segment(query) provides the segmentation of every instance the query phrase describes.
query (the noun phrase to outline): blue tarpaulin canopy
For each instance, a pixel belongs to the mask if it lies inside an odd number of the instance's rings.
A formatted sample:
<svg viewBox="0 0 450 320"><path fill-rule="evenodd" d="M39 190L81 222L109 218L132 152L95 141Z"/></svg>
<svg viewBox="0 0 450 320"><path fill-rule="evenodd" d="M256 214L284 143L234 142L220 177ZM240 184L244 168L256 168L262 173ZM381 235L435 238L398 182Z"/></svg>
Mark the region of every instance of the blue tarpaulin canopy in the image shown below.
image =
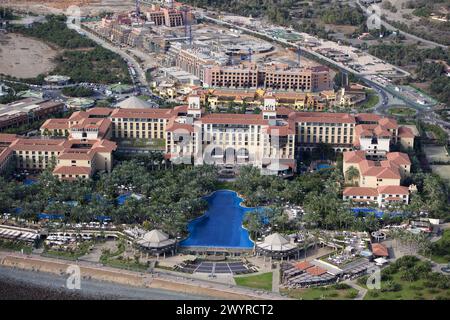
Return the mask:
<svg viewBox="0 0 450 320"><path fill-rule="evenodd" d="M58 214L52 214L40 213L38 216L39 219L47 219L51 220L62 219L64 218L64 215Z"/></svg>

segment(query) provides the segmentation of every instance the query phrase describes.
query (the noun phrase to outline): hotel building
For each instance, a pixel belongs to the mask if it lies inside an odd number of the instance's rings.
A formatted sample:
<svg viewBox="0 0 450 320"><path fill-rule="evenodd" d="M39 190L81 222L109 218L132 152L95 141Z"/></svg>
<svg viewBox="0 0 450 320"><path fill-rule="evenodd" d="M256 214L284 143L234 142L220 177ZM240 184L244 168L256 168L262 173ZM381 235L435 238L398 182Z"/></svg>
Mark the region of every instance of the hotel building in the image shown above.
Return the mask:
<svg viewBox="0 0 450 320"><path fill-rule="evenodd" d="M0 131L28 124L36 120L44 119L56 114L63 112L65 104L48 100L32 98L27 98L4 105L0 105Z"/></svg>
<svg viewBox="0 0 450 320"><path fill-rule="evenodd" d="M258 167L268 173L281 173L294 172L303 151L311 151L321 143L328 144L338 152L344 152L344 171L352 164L360 171L360 187L375 188L390 185L400 185L400 179L409 173L410 162L403 154L389 153L391 145L399 143L412 147L414 136L409 128L398 126L395 120L367 114L303 112L277 105L277 99L270 95L264 95L261 114L242 114L206 113L201 106L201 95L191 95L185 105L171 109L135 108L94 108L73 113L68 119L49 119L41 127L42 136L65 137L65 139L19 139L3 146L2 157L12 151L18 168L43 169L49 164L50 159L56 159L55 173L62 178L88 177L98 170L111 171L112 152L117 146L111 140L147 139L156 141L165 148L165 158L176 163L183 162L198 164L204 163L229 165L250 164ZM81 167L84 169L74 169L69 167Z"/></svg>
<svg viewBox="0 0 450 320"><path fill-rule="evenodd" d="M205 66L203 73L203 82L204 86L211 87L246 88L259 88L279 90L286 90L306 92L316 92L326 90L330 90L332 86L329 68L322 66L303 68L294 68L284 64L272 64L263 66L259 66L254 63L242 63L236 66Z"/></svg>

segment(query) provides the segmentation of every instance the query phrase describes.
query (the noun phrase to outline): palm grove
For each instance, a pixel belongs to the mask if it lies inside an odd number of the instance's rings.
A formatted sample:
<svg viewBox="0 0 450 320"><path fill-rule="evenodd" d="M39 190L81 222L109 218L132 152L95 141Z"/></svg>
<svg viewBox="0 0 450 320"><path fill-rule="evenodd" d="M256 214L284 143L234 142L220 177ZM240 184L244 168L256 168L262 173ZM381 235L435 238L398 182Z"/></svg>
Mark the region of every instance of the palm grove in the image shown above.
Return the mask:
<svg viewBox="0 0 450 320"><path fill-rule="evenodd" d="M121 161L113 170L111 174L103 173L90 180L60 181L53 176L50 167L39 175L36 184L26 185L11 178L0 178L0 212L9 212L25 219L36 219L40 212L63 215L66 222L90 222L101 216L109 216L116 223L141 224L149 228L160 228L175 236L186 235L188 221L200 215L205 211L207 204L202 197L213 191L222 188L224 184L219 181L217 168L213 166L177 166L167 165L162 162L160 156L152 155L138 159ZM438 177L421 172L413 175L413 182L418 186L419 192L412 195L411 205L400 208L388 208L382 222L371 214L356 218L350 209L351 204L343 201L341 191L344 184L343 173L338 169L328 169L317 172L301 174L289 181L275 176L262 175L257 167L242 167L240 173L235 181L226 185L244 197L245 205L255 207L262 206L266 209L247 213L245 224L254 236L268 227L283 232L295 231L301 225L311 228L369 230L376 230L384 223L389 223L403 218L390 216L388 211L402 211L412 215L417 215L422 211L428 211L432 217L449 218L447 202L448 190ZM303 205L306 215L290 221L284 209L285 204ZM122 205L117 202L117 198L124 190L142 195L141 200L130 197Z"/></svg>

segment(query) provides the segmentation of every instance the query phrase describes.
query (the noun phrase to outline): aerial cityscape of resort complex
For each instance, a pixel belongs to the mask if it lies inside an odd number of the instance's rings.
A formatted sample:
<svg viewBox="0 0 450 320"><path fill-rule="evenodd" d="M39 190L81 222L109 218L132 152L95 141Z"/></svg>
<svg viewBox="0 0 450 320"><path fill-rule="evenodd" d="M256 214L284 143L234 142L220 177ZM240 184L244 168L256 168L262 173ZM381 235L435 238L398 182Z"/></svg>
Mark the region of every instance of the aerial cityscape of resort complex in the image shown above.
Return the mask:
<svg viewBox="0 0 450 320"><path fill-rule="evenodd" d="M179 0L15 0L0 2L0 300L130 300L171 300L177 302L172 314L200 316L279 315L284 311L273 300L385 300L450 300L450 0L433 1L415 0ZM185 300L235 300L232 305L201 306Z"/></svg>

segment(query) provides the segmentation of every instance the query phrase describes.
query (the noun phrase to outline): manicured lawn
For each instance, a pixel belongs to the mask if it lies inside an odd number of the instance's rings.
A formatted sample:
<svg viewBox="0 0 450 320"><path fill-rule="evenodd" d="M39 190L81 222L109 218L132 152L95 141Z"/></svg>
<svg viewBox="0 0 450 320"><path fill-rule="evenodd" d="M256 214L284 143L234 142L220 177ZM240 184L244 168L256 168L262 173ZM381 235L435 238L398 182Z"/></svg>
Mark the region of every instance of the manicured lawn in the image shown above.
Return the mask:
<svg viewBox="0 0 450 320"><path fill-rule="evenodd" d="M304 300L323 300L321 299L330 300L345 300L354 299L359 291L346 285L341 285L337 286L332 284L332 286L320 287L307 288L301 289L282 289L281 292L292 298Z"/></svg>
<svg viewBox="0 0 450 320"><path fill-rule="evenodd" d="M389 109L388 108L388 113L392 115L402 116L406 116L408 117L413 116L417 113L416 112L414 109L406 107L393 107Z"/></svg>
<svg viewBox="0 0 450 320"><path fill-rule="evenodd" d="M269 291L273 290L272 289L272 281L273 273L271 272L267 272L269 273L264 273L259 275L245 276L234 277L235 281L237 285L259 289L263 289Z"/></svg>

